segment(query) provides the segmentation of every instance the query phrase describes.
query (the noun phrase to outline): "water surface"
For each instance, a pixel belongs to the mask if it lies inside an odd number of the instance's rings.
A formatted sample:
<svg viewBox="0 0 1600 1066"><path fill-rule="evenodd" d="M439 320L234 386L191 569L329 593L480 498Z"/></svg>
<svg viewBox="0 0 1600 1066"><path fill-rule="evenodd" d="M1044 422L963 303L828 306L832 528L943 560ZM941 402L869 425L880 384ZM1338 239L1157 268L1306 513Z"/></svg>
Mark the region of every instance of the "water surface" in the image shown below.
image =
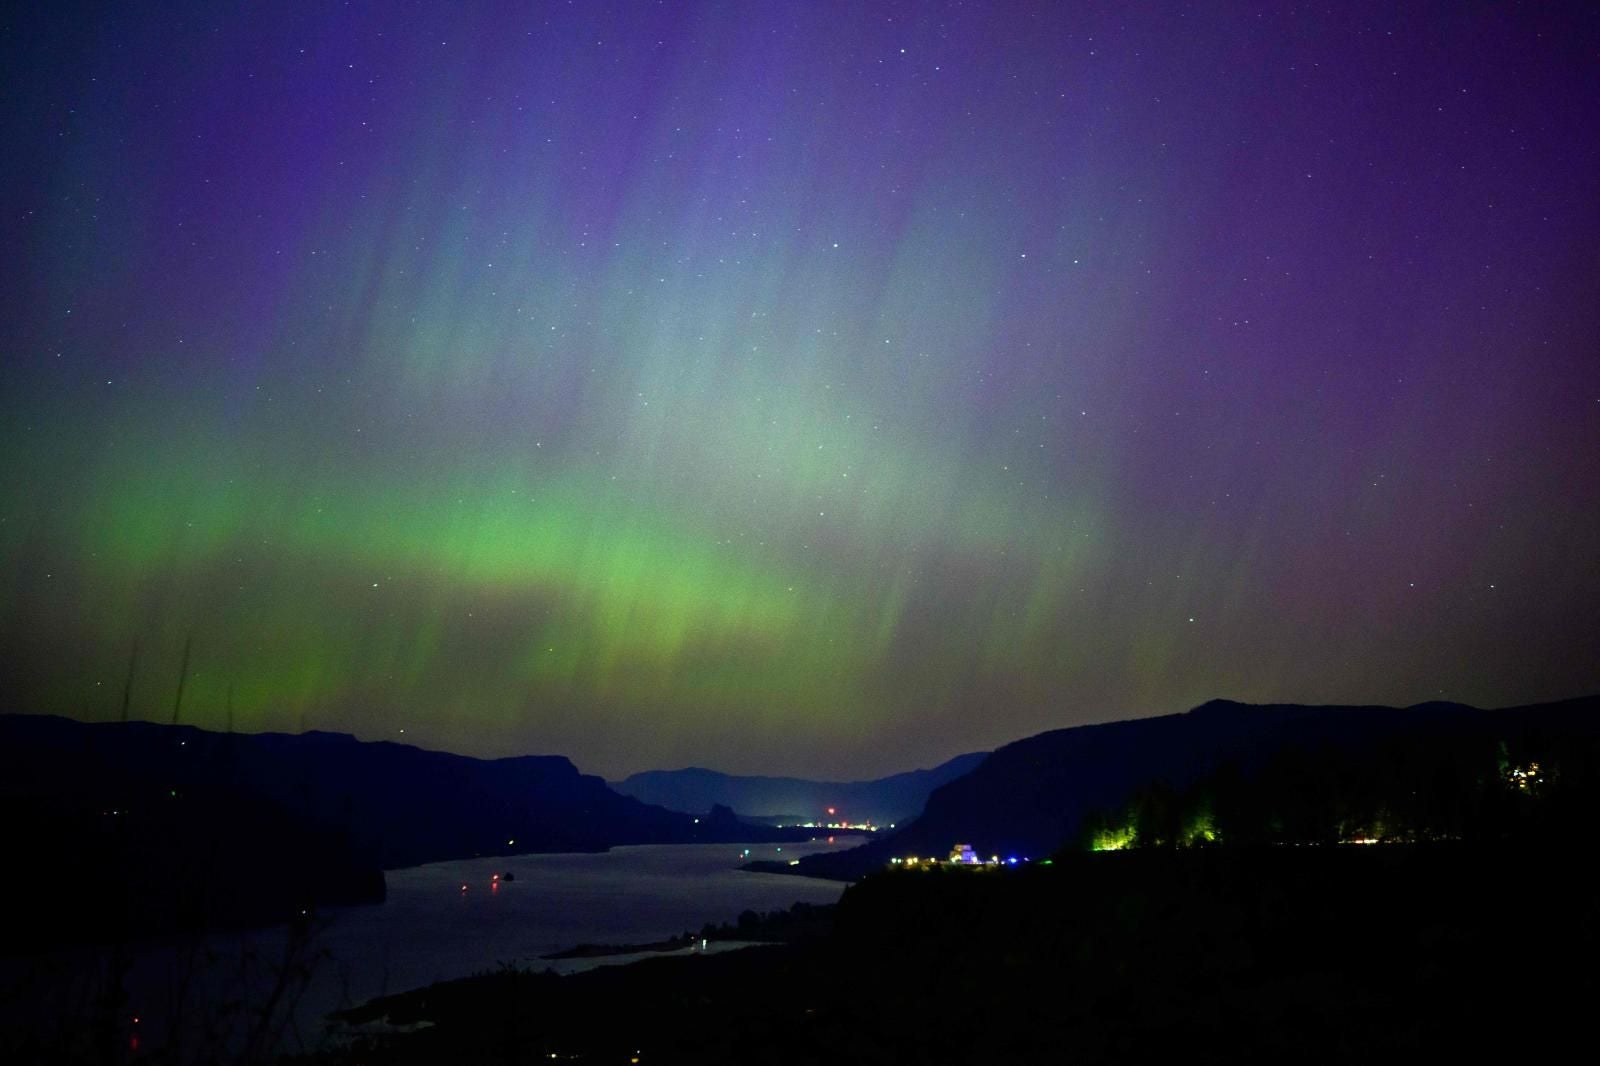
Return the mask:
<svg viewBox="0 0 1600 1066"><path fill-rule="evenodd" d="M772 911L797 903L835 903L845 887L840 882L739 870L746 860L788 858L854 846L859 840L840 836L836 843L663 845L622 847L594 854L535 854L437 863L387 872L387 902L317 914L309 940L295 948L283 927L180 942L157 942L131 948L118 1027L124 1031L135 1016L144 1049L172 1041L172 1019L180 1019L185 1060L260 1039L285 1052L314 1047L325 1037L327 1013L383 995L508 966L571 972L619 961L615 959L546 960L541 957L582 943L623 945L656 942L712 923L733 922L743 910ZM0 1004L7 1030L18 1024L48 1025L64 1032L92 1025L104 991L110 951L76 950L6 963L2 968L8 1002ZM270 1027L257 1022L270 1003Z"/></svg>

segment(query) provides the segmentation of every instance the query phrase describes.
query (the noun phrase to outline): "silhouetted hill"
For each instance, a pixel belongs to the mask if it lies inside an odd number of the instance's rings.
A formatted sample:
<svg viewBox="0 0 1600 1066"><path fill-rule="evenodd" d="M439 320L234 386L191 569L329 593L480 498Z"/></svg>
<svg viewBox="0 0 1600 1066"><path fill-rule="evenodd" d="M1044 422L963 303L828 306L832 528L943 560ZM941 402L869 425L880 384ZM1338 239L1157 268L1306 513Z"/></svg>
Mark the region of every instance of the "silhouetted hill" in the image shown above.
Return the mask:
<svg viewBox="0 0 1600 1066"><path fill-rule="evenodd" d="M0 953L73 943L122 940L156 934L268 924L298 917L316 906L378 902L385 896L384 876L373 852L337 828L241 788L231 778L225 757L202 774L183 764L206 756L194 730L166 732L170 746L152 743L156 733L128 728L94 729L64 719L0 717L0 808L4 813L10 913L25 919L4 923Z"/></svg>
<svg viewBox="0 0 1600 1066"><path fill-rule="evenodd" d="M892 856L946 856L955 843L971 843L979 854L1039 858L1077 840L1087 814L1122 809L1138 789L1156 782L1180 792L1227 763L1245 775L1259 771L1272 757L1286 750L1364 749L1405 736L1445 738L1468 732L1486 737L1526 738L1541 731L1594 733L1600 726L1600 697L1489 711L1438 701L1403 709L1375 706L1246 705L1218 699L1182 714L1056 730L1000 747L974 771L933 791L920 818L851 851L808 857L788 872L851 879L885 864Z"/></svg>
<svg viewBox="0 0 1600 1066"><path fill-rule="evenodd" d="M692 819L616 794L597 776L581 774L565 756L530 756L485 760L387 742L365 743L343 734L310 733L302 735L267 734L246 738L237 761L240 784L288 807L338 821L372 846L385 869L468 856L540 851L599 851L613 845L694 839L699 835Z"/></svg>
<svg viewBox="0 0 1600 1066"><path fill-rule="evenodd" d="M617 791L672 810L699 813L724 804L747 817L768 818L786 816L807 820L823 820L827 807L834 807L838 818L885 825L909 819L921 811L931 790L970 772L987 757L987 752L960 755L930 769L921 769L867 781L831 782L782 777L732 775L696 767L670 771L646 771L612 784Z"/></svg>
<svg viewBox="0 0 1600 1066"><path fill-rule="evenodd" d="M141 722L87 724L55 716L0 715L0 801L6 813L8 864L28 874L18 882L37 910L60 918L59 930L79 939L193 926L250 924L290 916L305 904L358 902L383 898L381 870L453 858L538 851L601 850L618 844L796 839L797 833L741 824L730 815L701 821L620 795L561 757L539 756L486 760L327 733L241 735Z"/></svg>

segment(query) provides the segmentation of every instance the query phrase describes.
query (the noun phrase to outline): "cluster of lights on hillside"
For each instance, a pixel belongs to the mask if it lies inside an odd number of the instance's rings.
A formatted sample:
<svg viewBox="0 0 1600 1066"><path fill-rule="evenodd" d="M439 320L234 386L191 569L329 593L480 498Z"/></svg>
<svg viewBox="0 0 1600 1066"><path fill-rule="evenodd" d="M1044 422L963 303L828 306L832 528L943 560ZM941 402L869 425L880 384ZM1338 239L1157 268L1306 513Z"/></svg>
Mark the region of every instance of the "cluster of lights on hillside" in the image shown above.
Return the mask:
<svg viewBox="0 0 1600 1066"><path fill-rule="evenodd" d="M1003 859L998 855L992 855L987 859L978 856L969 844L956 844L947 858L910 856L890 858L890 867L909 869L927 869L947 867L966 868L997 868L1029 863L1029 857L1010 856Z"/></svg>
<svg viewBox="0 0 1600 1066"><path fill-rule="evenodd" d="M1510 766L1505 771L1505 779L1508 785L1517 791L1526 792L1535 792L1542 782L1540 764L1535 761L1529 763L1525 766Z"/></svg>
<svg viewBox="0 0 1600 1066"><path fill-rule="evenodd" d="M798 828L821 829L844 831L875 832L882 828L871 822L850 822L841 820L824 822L810 821L798 824ZM893 829L895 827L892 822L887 828Z"/></svg>

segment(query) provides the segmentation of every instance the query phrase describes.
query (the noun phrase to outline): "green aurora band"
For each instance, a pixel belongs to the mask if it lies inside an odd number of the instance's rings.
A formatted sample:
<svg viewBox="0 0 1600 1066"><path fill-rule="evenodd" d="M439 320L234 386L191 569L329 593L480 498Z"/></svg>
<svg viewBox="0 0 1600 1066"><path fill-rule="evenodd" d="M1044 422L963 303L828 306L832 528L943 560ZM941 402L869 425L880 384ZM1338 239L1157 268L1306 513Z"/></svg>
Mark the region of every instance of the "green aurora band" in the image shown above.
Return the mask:
<svg viewBox="0 0 1600 1066"><path fill-rule="evenodd" d="M115 719L133 660L132 715L169 720L186 643L192 645L180 718L212 728L337 730L484 755L555 752L606 775L689 764L840 779L906 770L1061 725L1178 710L1210 698L1395 703L1447 697L1496 706L1600 687L1591 636L1600 629L1600 323L1593 268L1600 199L1593 56L1553 13L1266 16L1164 10L796 4L448 5L241 8L182 3L82 11L45 4L19 11L0 38L0 188L0 591L0 706Z"/></svg>

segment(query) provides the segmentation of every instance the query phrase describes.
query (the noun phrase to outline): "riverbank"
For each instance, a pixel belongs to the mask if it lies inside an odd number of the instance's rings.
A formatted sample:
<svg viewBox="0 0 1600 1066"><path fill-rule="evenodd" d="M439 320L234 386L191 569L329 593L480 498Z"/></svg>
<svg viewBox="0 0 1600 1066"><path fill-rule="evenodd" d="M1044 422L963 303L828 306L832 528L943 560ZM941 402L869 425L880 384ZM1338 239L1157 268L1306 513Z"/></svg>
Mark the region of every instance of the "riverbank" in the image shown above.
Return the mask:
<svg viewBox="0 0 1600 1066"><path fill-rule="evenodd" d="M787 943L824 937L831 933L836 906L831 904L815 905L798 901L788 908L761 913L749 909L741 913L736 921L719 924L706 923L698 933L687 931L679 936L648 943L621 945L583 944L543 956L547 960L613 958L654 953L665 954L693 949L710 950L713 946Z"/></svg>

